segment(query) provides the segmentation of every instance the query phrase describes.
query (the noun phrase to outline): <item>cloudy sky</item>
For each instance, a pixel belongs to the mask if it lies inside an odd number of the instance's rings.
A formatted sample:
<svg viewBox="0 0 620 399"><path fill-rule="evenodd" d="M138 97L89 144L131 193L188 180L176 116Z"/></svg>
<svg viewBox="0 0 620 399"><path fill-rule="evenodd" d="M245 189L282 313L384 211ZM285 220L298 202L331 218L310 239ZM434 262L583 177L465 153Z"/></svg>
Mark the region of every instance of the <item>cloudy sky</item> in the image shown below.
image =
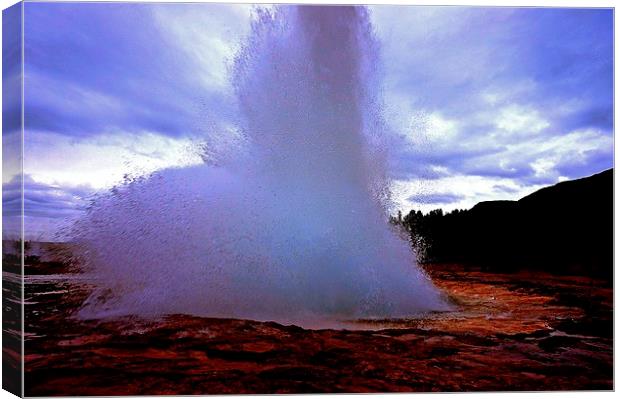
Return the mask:
<svg viewBox="0 0 620 399"><path fill-rule="evenodd" d="M398 139L389 162L395 198L400 209L469 208L481 200L517 199L549 184L593 174L613 166L613 13L604 9L492 8L372 6L371 16L381 48L385 118ZM47 239L65 218L81 214L90 195L122 182L125 175L136 176L159 169L201 162L194 144L204 138L225 134L235 116L235 101L229 79L229 66L251 25L252 5L68 3L25 3L25 166L26 208L31 233ZM19 191L11 174L3 173L5 201Z"/></svg>

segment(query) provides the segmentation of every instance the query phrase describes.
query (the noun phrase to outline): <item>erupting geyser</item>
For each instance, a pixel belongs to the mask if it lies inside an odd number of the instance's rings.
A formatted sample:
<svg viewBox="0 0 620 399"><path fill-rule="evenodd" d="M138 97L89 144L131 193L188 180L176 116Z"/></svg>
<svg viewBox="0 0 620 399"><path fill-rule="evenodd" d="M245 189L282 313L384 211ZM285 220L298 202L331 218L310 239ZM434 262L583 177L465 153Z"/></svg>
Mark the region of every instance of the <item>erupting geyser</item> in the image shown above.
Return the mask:
<svg viewBox="0 0 620 399"><path fill-rule="evenodd" d="M239 105L238 130L243 139L226 154L204 165L166 170L119 187L97 200L73 231L81 263L97 288L79 312L85 318L128 314L151 315L186 313L197 315L287 321L326 317L339 319L404 317L447 307L425 274L417 267L409 246L387 223L388 190L384 162L386 146L382 142L384 132L376 80L377 48L365 8L351 7L282 6L271 12L258 10L249 39L235 61L232 77Z"/></svg>

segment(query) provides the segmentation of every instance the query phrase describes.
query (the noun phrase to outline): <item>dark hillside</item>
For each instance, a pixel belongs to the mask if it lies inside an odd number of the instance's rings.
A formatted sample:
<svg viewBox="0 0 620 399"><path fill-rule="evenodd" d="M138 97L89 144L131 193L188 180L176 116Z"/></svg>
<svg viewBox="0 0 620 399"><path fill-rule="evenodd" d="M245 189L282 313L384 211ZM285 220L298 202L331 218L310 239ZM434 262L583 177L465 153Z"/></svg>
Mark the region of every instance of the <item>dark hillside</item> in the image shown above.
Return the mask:
<svg viewBox="0 0 620 399"><path fill-rule="evenodd" d="M425 215L413 211L403 219L403 223L410 232L414 243L422 254L425 261L434 262L454 262L475 263L489 268L507 271L523 268L538 269L552 272L585 274L611 278L613 270L613 168L586 178L564 182L542 189L517 201L491 201L479 203L470 210L456 211L446 214L438 210Z"/></svg>

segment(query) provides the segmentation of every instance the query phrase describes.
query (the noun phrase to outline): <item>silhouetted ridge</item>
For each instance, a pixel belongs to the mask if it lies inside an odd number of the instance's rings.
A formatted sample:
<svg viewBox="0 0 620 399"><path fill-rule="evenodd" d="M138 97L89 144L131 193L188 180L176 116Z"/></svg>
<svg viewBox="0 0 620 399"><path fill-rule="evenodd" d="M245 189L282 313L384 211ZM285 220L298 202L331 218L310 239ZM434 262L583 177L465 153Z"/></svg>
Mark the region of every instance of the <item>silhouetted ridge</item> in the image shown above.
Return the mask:
<svg viewBox="0 0 620 399"><path fill-rule="evenodd" d="M609 206L613 207L613 168L591 176L574 180L561 182L549 187L543 188L517 201L522 204L536 203L550 205L559 198L576 203L582 203L582 201L591 204L600 204L600 201L606 201Z"/></svg>
<svg viewBox="0 0 620 399"><path fill-rule="evenodd" d="M512 210L517 209L518 205L517 201L505 200L500 200L496 201L484 201L477 204L470 211L477 212L502 212L508 210Z"/></svg>
<svg viewBox="0 0 620 399"><path fill-rule="evenodd" d="M589 177L560 183L537 191L517 201L487 201L479 203L469 210L459 210L444 214L440 209L426 214L412 211L402 220L424 262L460 262L478 264L487 268L509 271L519 268L530 268L555 272L587 274L611 278L613 270L613 168Z"/></svg>

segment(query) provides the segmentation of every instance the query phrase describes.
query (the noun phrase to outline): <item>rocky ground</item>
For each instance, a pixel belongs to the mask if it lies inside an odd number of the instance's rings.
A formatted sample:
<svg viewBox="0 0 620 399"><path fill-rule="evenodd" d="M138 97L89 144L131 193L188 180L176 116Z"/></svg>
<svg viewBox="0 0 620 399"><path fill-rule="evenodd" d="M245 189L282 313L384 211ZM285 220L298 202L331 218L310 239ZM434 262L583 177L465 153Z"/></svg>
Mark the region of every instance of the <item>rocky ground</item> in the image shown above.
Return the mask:
<svg viewBox="0 0 620 399"><path fill-rule="evenodd" d="M538 273L496 274L466 269L457 265L433 265L428 269L436 285L445 291L457 307L457 311L409 320L357 321L349 323L345 329L306 329L274 323L173 315L157 320L126 318L96 322L77 321L70 316L87 294L89 289L76 274L66 273L56 265L36 262L27 267L25 369L26 396L176 394L359 392L537 390L613 389L612 318L612 288L602 282L583 277L554 276Z"/></svg>

